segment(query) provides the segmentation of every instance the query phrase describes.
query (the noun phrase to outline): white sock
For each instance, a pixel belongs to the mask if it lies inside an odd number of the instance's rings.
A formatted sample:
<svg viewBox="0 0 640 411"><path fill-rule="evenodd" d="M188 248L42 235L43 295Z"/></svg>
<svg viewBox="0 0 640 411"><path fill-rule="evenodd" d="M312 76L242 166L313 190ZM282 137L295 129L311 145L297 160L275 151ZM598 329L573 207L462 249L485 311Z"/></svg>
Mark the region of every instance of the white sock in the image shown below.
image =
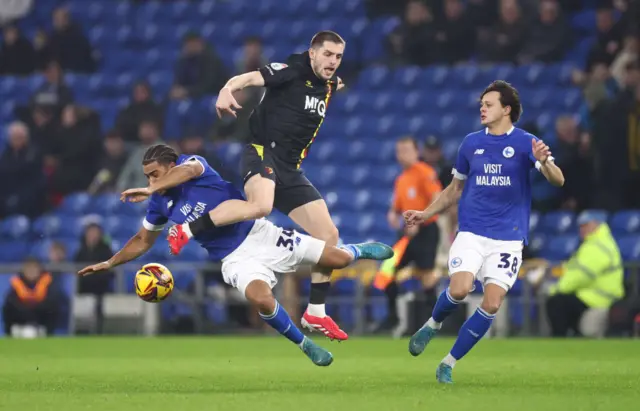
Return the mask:
<svg viewBox="0 0 640 411"><path fill-rule="evenodd" d="M453 368L454 367L456 363L456 359L449 353L441 362Z"/></svg>
<svg viewBox="0 0 640 411"><path fill-rule="evenodd" d="M437 322L431 317L426 323L426 325L433 329L440 329L442 325L442 323Z"/></svg>
<svg viewBox="0 0 640 411"><path fill-rule="evenodd" d="M186 223L182 224L182 229L185 234L186 234L189 239L193 237L193 235L189 227L189 223Z"/></svg>
<svg viewBox="0 0 640 411"><path fill-rule="evenodd" d="M312 303L308 304L307 311L310 315L318 317L325 317L326 315L325 308L325 304L310 304Z"/></svg>

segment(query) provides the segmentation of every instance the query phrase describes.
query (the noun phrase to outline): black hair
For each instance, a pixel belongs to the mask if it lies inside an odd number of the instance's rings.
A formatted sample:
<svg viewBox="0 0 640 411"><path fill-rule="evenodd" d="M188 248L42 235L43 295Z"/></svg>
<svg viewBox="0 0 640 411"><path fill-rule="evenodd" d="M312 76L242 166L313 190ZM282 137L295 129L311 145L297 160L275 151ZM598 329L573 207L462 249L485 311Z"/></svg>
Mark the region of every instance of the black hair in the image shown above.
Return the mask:
<svg viewBox="0 0 640 411"><path fill-rule="evenodd" d="M167 145L163 144L159 144L151 147L145 152L142 163L143 165L147 165L156 162L161 165L168 165L172 163L176 163L178 160L178 155L176 151L171 147Z"/></svg>
<svg viewBox="0 0 640 411"><path fill-rule="evenodd" d="M321 47L324 43L326 41L332 42L338 44L346 44L345 40L338 34L336 32L328 30L324 30L319 32L314 35L310 43L311 48Z"/></svg>
<svg viewBox="0 0 640 411"><path fill-rule="evenodd" d="M500 94L499 101L503 108L509 106L511 110L509 115L512 123L515 123L519 120L523 110L517 89L507 82L502 80L496 80L489 85L481 94L480 99L481 99L487 94L494 91Z"/></svg>

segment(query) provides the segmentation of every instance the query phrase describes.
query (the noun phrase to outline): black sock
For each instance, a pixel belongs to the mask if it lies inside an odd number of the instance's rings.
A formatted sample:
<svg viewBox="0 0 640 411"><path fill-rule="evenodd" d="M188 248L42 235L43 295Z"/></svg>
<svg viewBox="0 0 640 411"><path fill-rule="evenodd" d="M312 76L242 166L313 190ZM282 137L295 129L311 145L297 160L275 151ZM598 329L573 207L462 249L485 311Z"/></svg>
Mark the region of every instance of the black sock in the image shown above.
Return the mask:
<svg viewBox="0 0 640 411"><path fill-rule="evenodd" d="M189 228L194 236L198 234L215 228L216 226L212 220L208 213L190 223L189 224Z"/></svg>
<svg viewBox="0 0 640 411"><path fill-rule="evenodd" d="M399 289L397 282L395 280L390 283L385 290L385 293L387 297L388 307L388 316L393 318L397 318L397 300Z"/></svg>
<svg viewBox="0 0 640 411"><path fill-rule="evenodd" d="M309 300L310 304L325 304L328 292L330 288L330 282L325 282L321 283L312 283L310 289L310 295Z"/></svg>

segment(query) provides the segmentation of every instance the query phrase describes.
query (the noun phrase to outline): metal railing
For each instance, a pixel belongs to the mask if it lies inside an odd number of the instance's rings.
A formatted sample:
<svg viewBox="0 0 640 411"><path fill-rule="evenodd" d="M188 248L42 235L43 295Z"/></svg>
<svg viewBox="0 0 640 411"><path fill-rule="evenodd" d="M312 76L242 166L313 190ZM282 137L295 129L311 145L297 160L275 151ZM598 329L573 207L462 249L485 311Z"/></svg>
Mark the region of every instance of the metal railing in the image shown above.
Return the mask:
<svg viewBox="0 0 640 411"><path fill-rule="evenodd" d="M223 329L227 332L238 332L244 330L225 324L212 324L205 313L205 305L212 302L224 303L227 307L247 304L237 291L229 287L217 287L216 293L211 292L211 282L207 283L205 272L218 272L221 264L204 262L172 262L168 265L178 280L183 272L197 272L187 291L177 287L168 302L183 304L190 307L196 333L208 333L215 329ZM530 336L546 334L546 314L544 310L547 295L544 291L544 282L554 281L549 269L542 286L534 286L524 279L520 279L522 288L519 295L507 294L507 310L517 304L522 311L522 324L515 330L511 323L505 335ZM352 308L353 328L347 331L356 335L368 334L367 309L376 304L386 304L385 296L368 296L369 285L362 281L357 281L354 296L336 296L328 298L328 304L347 304ZM298 282L309 275L310 270L304 267L298 273L278 276L280 283L274 291L279 301L295 316L296 308L305 306L309 297L298 292ZM138 262L114 268L114 294L124 294L133 289L133 284L127 287L127 281L132 281L134 274L142 264ZM627 281L627 289L636 297L640 292L640 263L630 263L625 265ZM48 271L61 273L74 273L88 264L72 263L44 264ZM337 277L360 279L371 278L372 272L360 272L352 268L347 272L337 273ZM21 270L21 264L0 264L0 275L14 274ZM535 307L538 314L535 318L529 315ZM440 288L445 286L446 278L440 284ZM4 296L0 296L0 301L4 301Z"/></svg>

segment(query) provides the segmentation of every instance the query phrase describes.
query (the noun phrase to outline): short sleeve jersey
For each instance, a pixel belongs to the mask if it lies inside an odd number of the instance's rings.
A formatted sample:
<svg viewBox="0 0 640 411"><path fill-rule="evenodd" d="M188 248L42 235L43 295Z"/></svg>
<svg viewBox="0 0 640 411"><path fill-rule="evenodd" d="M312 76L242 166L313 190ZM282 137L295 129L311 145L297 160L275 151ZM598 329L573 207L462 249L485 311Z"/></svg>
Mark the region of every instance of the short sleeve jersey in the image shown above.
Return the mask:
<svg viewBox="0 0 640 411"><path fill-rule="evenodd" d="M147 211L143 224L146 229L152 231L160 231L170 221L176 224L181 224L198 219L221 203L231 199L244 199L241 192L230 183L224 180L220 176L202 157L193 155L180 155L176 166L191 162L198 162L204 167L201 175L178 186L168 190L164 194L154 193L149 200ZM207 250L212 260L219 261L236 249L245 239L253 226L254 221L246 221L221 227L217 227L212 230L198 234L193 239Z"/></svg>
<svg viewBox="0 0 640 411"><path fill-rule="evenodd" d="M532 151L532 141L538 138L521 129L512 128L508 133L498 136L489 134L487 129L467 135L460 146L453 172L454 178L466 180L459 206L459 230L498 240L528 242L529 219L531 208L531 195L530 170L535 167L539 169L540 163L536 161Z"/></svg>

